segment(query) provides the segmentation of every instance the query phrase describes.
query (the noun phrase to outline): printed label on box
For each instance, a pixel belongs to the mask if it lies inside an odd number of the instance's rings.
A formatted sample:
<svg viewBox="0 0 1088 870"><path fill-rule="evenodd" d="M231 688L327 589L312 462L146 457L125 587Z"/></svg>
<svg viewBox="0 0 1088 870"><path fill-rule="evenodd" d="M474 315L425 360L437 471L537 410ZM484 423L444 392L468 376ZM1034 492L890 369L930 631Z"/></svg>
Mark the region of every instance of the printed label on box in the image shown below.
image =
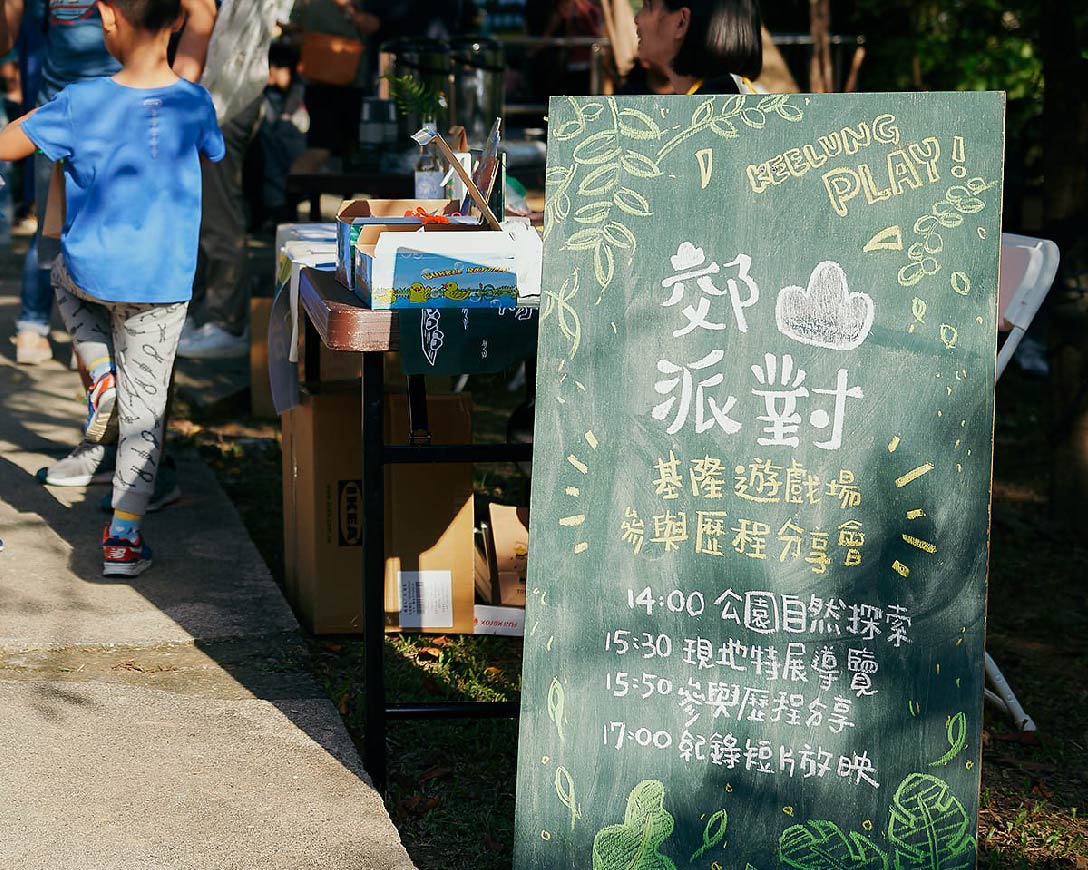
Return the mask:
<svg viewBox="0 0 1088 870"><path fill-rule="evenodd" d="M360 546L362 542L361 507L362 490L360 480L341 480L338 484L338 537L340 546Z"/></svg>
<svg viewBox="0 0 1088 870"><path fill-rule="evenodd" d="M453 307L468 306L514 307L517 301L515 263L509 256L500 255L474 254L471 260L434 253L400 250L396 255L392 288L381 290L374 293L382 304L398 307L396 303L412 305Z"/></svg>
<svg viewBox="0 0 1088 870"><path fill-rule="evenodd" d="M399 623L401 628L440 628L453 626L452 576L450 570L424 570L420 571L398 571L398 581L400 592L400 608Z"/></svg>

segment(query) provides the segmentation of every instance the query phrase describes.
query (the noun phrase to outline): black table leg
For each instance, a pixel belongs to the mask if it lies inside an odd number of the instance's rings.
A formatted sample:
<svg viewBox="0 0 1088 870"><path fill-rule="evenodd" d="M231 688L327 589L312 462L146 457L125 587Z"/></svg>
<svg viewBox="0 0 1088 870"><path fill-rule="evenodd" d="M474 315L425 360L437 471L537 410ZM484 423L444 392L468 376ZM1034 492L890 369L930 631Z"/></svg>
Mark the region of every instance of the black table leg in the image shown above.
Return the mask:
<svg viewBox="0 0 1088 870"><path fill-rule="evenodd" d="M366 690L364 714L365 766L379 792L384 792L387 784L386 709L384 670L384 584L385 580L383 391L383 352L363 353L362 372L362 400L363 580L363 606Z"/></svg>

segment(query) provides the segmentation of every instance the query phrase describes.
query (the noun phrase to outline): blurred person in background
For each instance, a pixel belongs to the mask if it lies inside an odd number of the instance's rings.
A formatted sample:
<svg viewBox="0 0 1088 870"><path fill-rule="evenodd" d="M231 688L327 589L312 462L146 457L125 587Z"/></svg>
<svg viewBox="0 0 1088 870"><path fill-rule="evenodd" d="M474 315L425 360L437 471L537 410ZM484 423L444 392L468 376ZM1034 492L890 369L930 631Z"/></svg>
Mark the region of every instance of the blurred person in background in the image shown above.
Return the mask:
<svg viewBox="0 0 1088 870"><path fill-rule="evenodd" d="M635 18L639 42L639 59L649 69L665 76L675 94L725 94L756 93L751 81L759 76L762 65L761 15L757 0L646 0Z"/></svg>
<svg viewBox="0 0 1088 870"><path fill-rule="evenodd" d="M335 158L341 166L350 158L357 145L362 99L369 79L367 54L377 50L370 40L382 27L382 20L369 6L375 6L385 12L384 4L366 3L361 0L296 0L290 22L301 34L301 56L300 71L305 83L305 103L309 118L307 145Z"/></svg>
<svg viewBox="0 0 1088 870"><path fill-rule="evenodd" d="M245 153L256 134L261 119L263 92L269 76L268 52L279 25L290 15L292 0L222 0L208 52L207 62L201 82L211 94L226 146L226 156L220 163L202 163L203 199L199 252L193 298L176 354L186 359L219 359L245 357L249 354L249 285L246 270L246 238L247 220L242 177Z"/></svg>
<svg viewBox="0 0 1088 870"><path fill-rule="evenodd" d="M293 218L294 208L288 201L286 191L286 179L291 166L305 151L309 119L304 100L304 87L296 72L299 56L298 52L290 43L274 42L269 51L269 76L264 92L263 116L258 133L260 148L260 214L253 224L258 225L267 221L273 225Z"/></svg>

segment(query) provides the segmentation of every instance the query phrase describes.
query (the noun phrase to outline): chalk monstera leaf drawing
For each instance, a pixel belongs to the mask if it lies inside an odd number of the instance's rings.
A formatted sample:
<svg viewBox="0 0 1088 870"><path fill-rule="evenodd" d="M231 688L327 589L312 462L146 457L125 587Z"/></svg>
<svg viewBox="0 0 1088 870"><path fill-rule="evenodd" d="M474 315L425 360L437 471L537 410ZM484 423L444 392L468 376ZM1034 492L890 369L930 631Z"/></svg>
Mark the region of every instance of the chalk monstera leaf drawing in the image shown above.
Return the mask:
<svg viewBox="0 0 1088 870"><path fill-rule="evenodd" d="M605 827L598 832L594 840L592 860L593 870L676 870L675 863L658 851L662 842L672 834L674 827L674 818L664 807L664 786L660 781L644 780L633 788L628 798L623 823Z"/></svg>
<svg viewBox="0 0 1088 870"><path fill-rule="evenodd" d="M898 787L892 801L887 837L894 850L894 870L968 870L975 865L976 845L970 817L963 805L952 793L947 783L935 777L923 774L910 774Z"/></svg>
<svg viewBox="0 0 1088 870"><path fill-rule="evenodd" d="M833 821L815 820L802 825L795 825L785 830L780 837L779 848L780 866L797 870L888 870L888 856L865 836L856 832L845 834Z"/></svg>

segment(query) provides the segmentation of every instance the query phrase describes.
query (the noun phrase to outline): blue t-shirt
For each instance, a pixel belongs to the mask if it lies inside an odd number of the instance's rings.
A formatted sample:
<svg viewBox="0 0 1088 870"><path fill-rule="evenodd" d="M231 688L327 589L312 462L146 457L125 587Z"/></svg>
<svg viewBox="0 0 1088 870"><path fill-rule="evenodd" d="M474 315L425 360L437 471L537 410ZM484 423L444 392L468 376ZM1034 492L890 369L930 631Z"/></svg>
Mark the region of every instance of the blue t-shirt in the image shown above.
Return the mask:
<svg viewBox="0 0 1088 870"><path fill-rule="evenodd" d="M38 97L40 103L45 103L66 86L78 80L115 74L120 68L120 63L108 53L104 43L101 19L94 0L32 0L26 4L25 15L33 16L37 20L47 19L45 48L41 82Z"/></svg>
<svg viewBox="0 0 1088 870"><path fill-rule="evenodd" d="M181 79L163 88L131 88L106 77L72 84L23 122L22 130L50 160L64 160L66 187L66 218L60 241L70 275L79 287L99 300L121 302L165 303L189 300L196 263L201 213L201 154L216 162L226 153L210 96L204 88Z"/></svg>

